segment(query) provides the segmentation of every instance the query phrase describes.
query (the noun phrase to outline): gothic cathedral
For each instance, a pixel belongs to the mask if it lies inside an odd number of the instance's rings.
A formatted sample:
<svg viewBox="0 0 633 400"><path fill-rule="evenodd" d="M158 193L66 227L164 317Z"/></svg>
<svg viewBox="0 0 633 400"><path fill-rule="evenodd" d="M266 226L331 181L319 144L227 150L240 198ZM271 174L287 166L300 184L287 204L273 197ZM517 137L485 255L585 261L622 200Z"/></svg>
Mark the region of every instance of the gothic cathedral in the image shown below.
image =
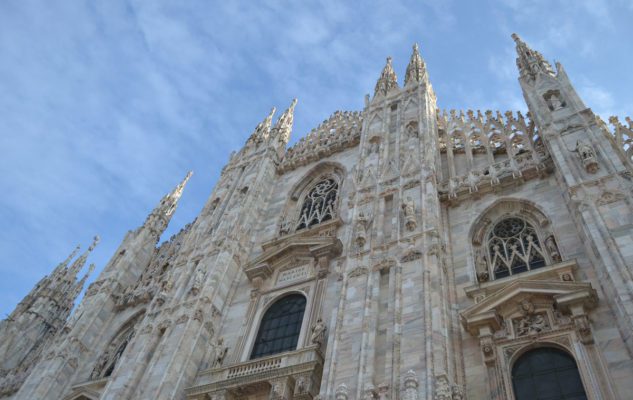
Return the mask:
<svg viewBox="0 0 633 400"><path fill-rule="evenodd" d="M168 241L158 244L190 176L164 197L139 228L129 232L72 314L73 303L87 278L76 279L95 243L73 262L76 251L38 284L0 325L0 399L119 400L133 399L234 400L349 400L630 399L633 388L633 121L610 118L611 128L582 102L561 64L552 65L515 35L519 81L529 112L525 117L519 112L439 111L425 64L415 45L401 87L389 58L362 112L338 111L288 149L296 99L273 124L274 109L254 130L240 151L233 154L199 216Z"/></svg>

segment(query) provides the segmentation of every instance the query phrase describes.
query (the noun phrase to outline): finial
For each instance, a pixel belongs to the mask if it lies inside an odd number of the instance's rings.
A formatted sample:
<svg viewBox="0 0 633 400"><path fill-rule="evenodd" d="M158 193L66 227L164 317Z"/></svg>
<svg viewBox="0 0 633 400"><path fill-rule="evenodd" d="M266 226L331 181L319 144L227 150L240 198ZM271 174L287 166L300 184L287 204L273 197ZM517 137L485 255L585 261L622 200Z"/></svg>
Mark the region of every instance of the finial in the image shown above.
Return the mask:
<svg viewBox="0 0 633 400"><path fill-rule="evenodd" d="M92 252L100 240L99 236L95 234L92 244L88 248L71 266L68 270L67 277L70 279L74 279L79 272L84 266L90 253Z"/></svg>
<svg viewBox="0 0 633 400"><path fill-rule="evenodd" d="M530 49L524 41L514 32L511 36L516 44L517 57L516 61L521 77L527 78L530 81L535 81L537 74L547 74L553 76L555 75L551 66L538 51Z"/></svg>
<svg viewBox="0 0 633 400"><path fill-rule="evenodd" d="M89 246L88 251L92 251L100 241L100 237L97 235L95 235L93 239L93 241L91 245Z"/></svg>
<svg viewBox="0 0 633 400"><path fill-rule="evenodd" d="M276 108L272 107L270 112L266 118L256 126L255 130L249 139L249 141L257 141L265 139L269 136L272 123L272 119L275 112L276 112Z"/></svg>
<svg viewBox="0 0 633 400"><path fill-rule="evenodd" d="M424 62L419 52L419 48L417 42L413 46L413 51L408 65L406 70L405 77L405 86L411 83L420 83L426 80L426 67Z"/></svg>
<svg viewBox="0 0 633 400"><path fill-rule="evenodd" d="M71 260L75 257L80 249L80 245L78 244L64 261L61 262L55 269L53 273L54 274L55 274L62 270L66 268Z"/></svg>
<svg viewBox="0 0 633 400"><path fill-rule="evenodd" d="M381 73L381 75L376 84L375 89L375 96L379 94L386 95L389 91L398 86L397 81L397 77L393 69L392 64L392 59L390 55L386 60L386 64Z"/></svg>
<svg viewBox="0 0 633 400"><path fill-rule="evenodd" d="M290 137L292 129L294 117L294 109L297 103L297 99L295 97L291 103L289 107L279 118L273 129L276 131L275 135L279 142L287 143Z"/></svg>
<svg viewBox="0 0 633 400"><path fill-rule="evenodd" d="M144 227L148 227L157 241L158 239L167 226L176 208L178 202L182 194L186 184L193 174L193 171L189 171L183 180L169 193L163 197L158 205L150 214L147 218L144 224Z"/></svg>

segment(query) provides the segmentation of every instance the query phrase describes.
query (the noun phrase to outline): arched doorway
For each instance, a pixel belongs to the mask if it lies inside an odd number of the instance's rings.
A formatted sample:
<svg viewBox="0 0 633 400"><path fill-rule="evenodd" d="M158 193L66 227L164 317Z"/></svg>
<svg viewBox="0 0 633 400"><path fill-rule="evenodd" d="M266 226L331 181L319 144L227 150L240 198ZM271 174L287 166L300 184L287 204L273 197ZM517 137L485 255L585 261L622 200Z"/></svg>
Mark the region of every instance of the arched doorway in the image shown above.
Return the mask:
<svg viewBox="0 0 633 400"><path fill-rule="evenodd" d="M512 382L516 400L586 400L587 398L575 360L568 353L555 348L546 347L527 351L515 363L512 369Z"/></svg>

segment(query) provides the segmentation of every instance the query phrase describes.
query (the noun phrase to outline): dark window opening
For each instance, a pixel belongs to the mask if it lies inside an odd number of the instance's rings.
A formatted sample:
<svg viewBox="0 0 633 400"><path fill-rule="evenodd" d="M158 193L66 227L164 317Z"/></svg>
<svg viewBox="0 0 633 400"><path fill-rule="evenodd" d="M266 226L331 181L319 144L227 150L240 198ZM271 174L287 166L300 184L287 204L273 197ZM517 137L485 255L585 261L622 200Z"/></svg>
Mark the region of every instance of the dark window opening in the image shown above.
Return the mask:
<svg viewBox="0 0 633 400"><path fill-rule="evenodd" d="M287 351L291 351L296 349L306 304L306 298L298 294L293 294L280 299L267 310L262 319L250 359L258 358Z"/></svg>

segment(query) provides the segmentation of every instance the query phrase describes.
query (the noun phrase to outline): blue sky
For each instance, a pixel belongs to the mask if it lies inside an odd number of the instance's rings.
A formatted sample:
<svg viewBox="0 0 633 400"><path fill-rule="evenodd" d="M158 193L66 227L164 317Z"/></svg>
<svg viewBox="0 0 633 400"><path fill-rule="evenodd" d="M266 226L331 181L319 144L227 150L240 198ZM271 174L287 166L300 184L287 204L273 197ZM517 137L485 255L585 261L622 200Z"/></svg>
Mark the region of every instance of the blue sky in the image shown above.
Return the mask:
<svg viewBox="0 0 633 400"><path fill-rule="evenodd" d="M549 60L560 60L586 103L603 117L633 115L633 0L366 1L348 2L337 0L309 1L56 1L5 0L0 3L0 215L0 315L8 314L41 277L49 272L80 242L85 250L96 232L103 240L89 259L97 265L95 277L116 249L126 231L138 227L163 194L170 190L190 170L195 170L166 235L174 233L198 215L231 151L238 149L273 105L282 110L297 96L293 142L337 110L362 110L364 94L371 93L388 54L393 56L395 70L402 79L414 41L419 43L441 108L526 110L516 78L514 46L509 34L516 32Z"/></svg>

